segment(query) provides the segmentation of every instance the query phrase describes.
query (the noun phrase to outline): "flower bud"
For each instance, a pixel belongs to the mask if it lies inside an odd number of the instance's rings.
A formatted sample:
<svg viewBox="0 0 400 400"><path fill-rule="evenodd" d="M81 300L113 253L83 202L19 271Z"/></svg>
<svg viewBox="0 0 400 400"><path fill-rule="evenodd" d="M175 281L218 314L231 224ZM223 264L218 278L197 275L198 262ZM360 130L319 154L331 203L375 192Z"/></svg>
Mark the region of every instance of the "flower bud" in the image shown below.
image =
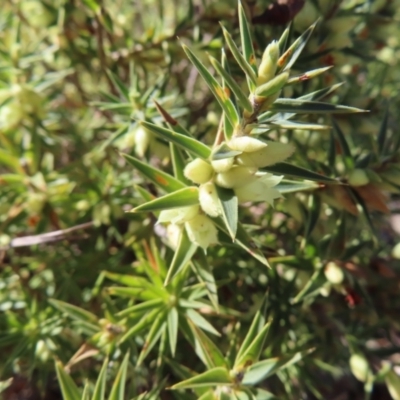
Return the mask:
<svg viewBox="0 0 400 400"><path fill-rule="evenodd" d="M205 213L212 217L216 217L222 213L222 212L217 192L215 185L210 182L208 182L199 186L199 198L200 206Z"/></svg>
<svg viewBox="0 0 400 400"><path fill-rule="evenodd" d="M287 82L289 78L289 72L283 72L267 82L257 88L255 94L255 101L260 102L264 99L276 93L282 89L282 88Z"/></svg>
<svg viewBox="0 0 400 400"><path fill-rule="evenodd" d="M230 158L221 159L219 160L215 160L211 161L211 164L215 172L219 173L221 172L225 172L231 169L233 165L234 161L234 157L230 157Z"/></svg>
<svg viewBox="0 0 400 400"><path fill-rule="evenodd" d="M276 176L266 173L262 175L257 177L258 179L250 183L235 189L235 193L240 203L251 201L255 202L264 201L273 206L273 201L278 198L282 197L279 191L273 188L275 186L280 182L283 177L281 176Z"/></svg>
<svg viewBox="0 0 400 400"><path fill-rule="evenodd" d="M215 181L216 184L222 187L227 188L236 188L244 185L256 179L255 176L257 169L241 166L237 166L226 172L217 174Z"/></svg>
<svg viewBox="0 0 400 400"><path fill-rule="evenodd" d="M192 205L194 206L181 207L172 209L162 210L159 215L158 222L159 223L169 222L173 224L181 224L189 220L198 214L199 210L199 205Z"/></svg>
<svg viewBox="0 0 400 400"><path fill-rule="evenodd" d="M230 149L238 151L248 152L252 152L257 151L263 149L267 147L266 143L260 140L250 136L238 136L240 137L235 137L233 138L227 143Z"/></svg>
<svg viewBox="0 0 400 400"><path fill-rule="evenodd" d="M385 382L392 399L396 400L400 400L400 378L398 374L392 369L386 373L385 378Z"/></svg>
<svg viewBox="0 0 400 400"><path fill-rule="evenodd" d="M324 271L326 279L331 283L335 285L341 284L343 282L344 278L344 274L342 270L337 264L333 262L329 262L326 266Z"/></svg>
<svg viewBox="0 0 400 400"><path fill-rule="evenodd" d="M258 73L257 84L261 85L266 82L273 78L275 74L277 66L277 62L279 58L279 45L277 41L274 41L268 45L263 54L262 59L260 65L258 69Z"/></svg>
<svg viewBox="0 0 400 400"><path fill-rule="evenodd" d="M396 259L400 260L400 243L397 243L393 248L391 253L393 258Z"/></svg>
<svg viewBox="0 0 400 400"><path fill-rule="evenodd" d="M267 143L267 147L260 150L249 153L244 153L236 157L237 164L244 165L250 167L259 168L264 167L275 164L275 163L282 162L286 159L291 156L294 151L294 147L292 145L278 142L273 142L269 141L264 143Z"/></svg>
<svg viewBox="0 0 400 400"><path fill-rule="evenodd" d="M144 156L148 148L152 138L152 133L147 130L142 126L139 126L135 132L135 154L140 157Z"/></svg>
<svg viewBox="0 0 400 400"><path fill-rule="evenodd" d="M365 185L369 183L369 179L367 174L364 170L356 168L350 174L348 179L348 183L352 186L361 186Z"/></svg>
<svg viewBox="0 0 400 400"><path fill-rule="evenodd" d="M189 221L185 223L185 227L189 238L192 242L205 249L211 244L218 243L217 230L214 224L211 219L204 215L199 214Z"/></svg>
<svg viewBox="0 0 400 400"><path fill-rule="evenodd" d="M353 354L350 358L349 362L350 368L350 369L353 374L358 380L362 382L366 382L368 379L370 372L370 370L368 362L364 356L360 354Z"/></svg>
<svg viewBox="0 0 400 400"><path fill-rule="evenodd" d="M180 240L180 236L182 232L182 225L178 225L170 223L167 227L167 238L170 245L174 250L178 248L179 240Z"/></svg>
<svg viewBox="0 0 400 400"><path fill-rule="evenodd" d="M189 179L195 183L200 184L206 183L208 181L212 178L214 172L213 169L209 163L199 158L197 158L187 164L184 170L184 175Z"/></svg>

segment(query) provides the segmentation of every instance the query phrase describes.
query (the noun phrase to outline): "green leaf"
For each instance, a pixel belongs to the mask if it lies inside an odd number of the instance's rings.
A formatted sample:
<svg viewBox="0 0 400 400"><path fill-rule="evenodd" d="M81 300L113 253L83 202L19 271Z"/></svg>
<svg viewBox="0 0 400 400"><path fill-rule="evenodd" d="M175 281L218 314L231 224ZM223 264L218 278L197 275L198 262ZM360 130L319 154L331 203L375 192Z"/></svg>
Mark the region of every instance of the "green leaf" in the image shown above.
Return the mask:
<svg viewBox="0 0 400 400"><path fill-rule="evenodd" d="M158 308L153 310L141 318L139 322L132 327L121 337L119 341L119 345L123 343L133 336L137 334L149 326L155 319L160 313L160 308Z"/></svg>
<svg viewBox="0 0 400 400"><path fill-rule="evenodd" d="M288 79L287 83L288 85L306 81L311 79L327 71L333 67L331 66L327 66L329 67L325 67L312 70L306 72L298 76L292 77Z"/></svg>
<svg viewBox="0 0 400 400"><path fill-rule="evenodd" d="M345 164L348 169L352 169L354 166L354 162L353 158L351 154L350 148L345 137L344 133L341 129L339 125L332 119L333 128L337 138L339 141L342 152L343 158Z"/></svg>
<svg viewBox="0 0 400 400"><path fill-rule="evenodd" d="M197 245L191 242L189 239L185 229L183 229L180 236L178 246L175 251L174 256L170 265L168 271L164 284L165 286L169 284L172 280L187 264L190 261L197 249Z"/></svg>
<svg viewBox="0 0 400 400"><path fill-rule="evenodd" d="M223 128L224 136L226 141L230 140L232 138L234 131L234 127L233 127L225 113L223 113ZM229 76L231 76L231 73L224 48L221 51L221 64L224 69ZM236 101L235 97L234 97L231 92L230 97L235 106L236 108L237 106ZM224 89L225 89L227 85L225 80L223 78L222 83Z"/></svg>
<svg viewBox="0 0 400 400"><path fill-rule="evenodd" d="M237 230L238 222L238 200L235 193L232 189L225 189L220 187L216 185L218 196L222 211L222 218L229 233L233 241L235 239Z"/></svg>
<svg viewBox="0 0 400 400"><path fill-rule="evenodd" d="M70 376L70 375L65 372L61 362L57 361L55 364L57 376L62 394L64 400L81 400L81 395L79 390Z"/></svg>
<svg viewBox="0 0 400 400"><path fill-rule="evenodd" d="M239 24L240 35L241 39L242 50L244 58L249 65L250 65L256 75L257 73L257 66L255 54L253 46L251 34L249 26L244 9L241 2L239 0L238 4ZM249 87L251 84L251 78L247 77Z"/></svg>
<svg viewBox="0 0 400 400"><path fill-rule="evenodd" d="M220 334L203 316L193 309L188 308L187 310L186 308L186 314L189 320L193 322L194 324L202 329L211 333L217 336L220 336Z"/></svg>
<svg viewBox="0 0 400 400"><path fill-rule="evenodd" d="M305 298L305 297L314 292L314 290L318 289L322 286L326 279L322 268L319 268L315 270L313 274L300 291L291 302L292 304L296 304L298 303Z"/></svg>
<svg viewBox="0 0 400 400"><path fill-rule="evenodd" d="M83 0L83 3L94 12L97 14L99 12L100 12L101 7L99 3L95 0Z"/></svg>
<svg viewBox="0 0 400 400"><path fill-rule="evenodd" d="M167 326L167 311L163 309L158 315L154 321L153 319L153 323L149 332L146 336L146 339L139 357L137 362L137 366L140 366L145 358L154 346Z"/></svg>
<svg viewBox="0 0 400 400"><path fill-rule="evenodd" d="M282 54L285 50L287 48L288 40L289 42L289 37L291 34L292 27L292 23L290 23L290 24L284 31L278 41L279 45L280 54Z"/></svg>
<svg viewBox="0 0 400 400"><path fill-rule="evenodd" d="M207 160L211 153L211 149L207 146L201 142L195 139L182 134L176 132L172 130L164 128L149 122L145 121L138 122L144 127L159 137L167 141L167 142L171 142L182 148L192 154L193 156L201 158Z"/></svg>
<svg viewBox="0 0 400 400"><path fill-rule="evenodd" d="M275 101L269 108L270 111L280 112L297 113L308 113L321 114L330 113L337 114L356 113L367 112L364 110L352 107L320 102L297 99L280 98Z"/></svg>
<svg viewBox="0 0 400 400"><path fill-rule="evenodd" d="M239 122L239 116L235 107L228 95L225 91L219 84L214 77L210 74L205 66L201 62L187 46L183 45L184 50L190 60L194 65L207 84L222 108L233 127L237 126Z"/></svg>
<svg viewBox="0 0 400 400"><path fill-rule="evenodd" d="M257 79L256 73L254 72L253 68L247 61L240 52L233 39L229 32L221 25L223 32L224 36L228 46L241 69L243 70L245 74L248 79L249 85L249 90L252 91L256 87Z"/></svg>
<svg viewBox="0 0 400 400"><path fill-rule="evenodd" d="M296 363L302 359L305 355L309 354L309 350L304 352L299 352L294 355L290 355L268 359L260 361L252 365L246 372L243 379L242 383L245 385L255 385L261 381L276 373L276 372Z"/></svg>
<svg viewBox="0 0 400 400"><path fill-rule="evenodd" d="M209 298L217 312L219 310L218 297L218 292L216 283L209 264L205 255L204 252L198 252L196 258L193 258L192 261L193 270L200 282L204 283Z"/></svg>
<svg viewBox="0 0 400 400"><path fill-rule="evenodd" d="M129 351L128 351L123 360L119 369L116 377L114 380L108 400L124 400L125 398L125 387L127 379L127 372L129 356L130 356Z"/></svg>
<svg viewBox="0 0 400 400"><path fill-rule="evenodd" d="M178 312L176 308L177 307L171 307L168 312L167 321L168 335L170 348L172 356L175 356L177 340L178 336L179 316Z"/></svg>
<svg viewBox="0 0 400 400"><path fill-rule="evenodd" d="M214 57L209 56L210 61L214 68L218 72L235 95L240 105L246 110L253 113L253 108L248 98L237 83L234 80L231 76L223 67Z"/></svg>
<svg viewBox="0 0 400 400"><path fill-rule="evenodd" d="M292 193L296 192L312 190L320 189L320 185L314 182L310 181L305 181L303 182L287 180L283 180L274 188L276 189L282 194Z"/></svg>
<svg viewBox="0 0 400 400"><path fill-rule="evenodd" d="M192 136L189 131L185 129L182 125L180 125L178 121L169 114L158 102L154 100L154 102L158 111L161 115L167 124L168 124L172 131L176 132L185 136L192 137Z"/></svg>
<svg viewBox="0 0 400 400"><path fill-rule="evenodd" d="M213 390L209 390L199 397L198 400L216 400L215 394Z"/></svg>
<svg viewBox="0 0 400 400"><path fill-rule="evenodd" d="M115 87L119 92L123 98L129 102L130 102L129 90L127 88L121 79L115 74L110 70L108 70L107 73L110 79Z"/></svg>
<svg viewBox="0 0 400 400"><path fill-rule="evenodd" d="M163 304L164 300L165 299L159 298L155 298L157 299L153 299L139 303L124 309L116 314L117 317L124 317L129 316L136 313L151 311L153 309L158 308Z"/></svg>
<svg viewBox="0 0 400 400"><path fill-rule="evenodd" d="M114 142L126 134L128 134L133 127L129 124L125 124L122 126L107 139L102 143L99 149L101 153L106 147L107 147Z"/></svg>
<svg viewBox="0 0 400 400"><path fill-rule="evenodd" d="M184 170L186 163L181 151L177 146L172 143L170 143L170 148L171 160L173 168L174 173L174 177L180 181L184 184L189 186L192 184L190 180L186 178L184 174Z"/></svg>
<svg viewBox="0 0 400 400"><path fill-rule="evenodd" d="M278 163L271 166L266 167L261 169L263 171L271 172L275 174L282 174L313 181L329 183L335 183L339 184L340 182L336 181L336 180L314 172L301 167L296 166L286 163Z"/></svg>
<svg viewBox="0 0 400 400"><path fill-rule="evenodd" d="M267 98L273 95L281 90L282 88L287 82L289 75L286 71L284 73L277 75L271 79L267 82L258 87L255 91L255 95L258 96L262 97Z"/></svg>
<svg viewBox="0 0 400 400"><path fill-rule="evenodd" d="M158 187L164 190L169 193L187 187L182 182L168 174L165 173L160 170L153 167L127 154L122 153L123 157L141 173Z"/></svg>
<svg viewBox="0 0 400 400"><path fill-rule="evenodd" d="M226 359L218 347L203 331L193 324L190 324L193 334L195 338L195 347L196 353L207 367L209 369L216 367L223 367L229 370L229 366Z"/></svg>
<svg viewBox="0 0 400 400"><path fill-rule="evenodd" d="M98 320L96 315L92 313L81 308L60 300L52 299L48 299L49 303L59 310L67 314L72 318L79 321L89 322L96 325Z"/></svg>
<svg viewBox="0 0 400 400"><path fill-rule="evenodd" d="M263 349L264 342L269 329L272 322L267 322L259 332L259 324L262 317L260 312L257 312L247 335L240 348L235 360L234 367L236 369L242 369L256 362L258 359Z"/></svg>
<svg viewBox="0 0 400 400"><path fill-rule="evenodd" d="M278 63L278 72L283 71L289 70L294 64L300 55L308 41L315 27L317 22L312 25L292 44L279 59L277 65Z"/></svg>
<svg viewBox="0 0 400 400"><path fill-rule="evenodd" d="M101 369L96 381L96 383L93 394L91 400L104 400L105 396L105 392L107 373L108 361L108 357L106 357L104 361Z"/></svg>
<svg viewBox="0 0 400 400"><path fill-rule="evenodd" d="M307 209L308 211L308 215L305 232L305 238L309 238L317 223L318 222L321 211L321 197L316 195L311 194L309 197Z"/></svg>
<svg viewBox="0 0 400 400"><path fill-rule="evenodd" d="M249 235L244 227L238 222L237 234L236 232L235 242L261 263L269 268L270 267L267 260L264 255L253 240ZM214 218L213 221L218 227L220 229L228 235L229 233L222 218Z"/></svg>
<svg viewBox="0 0 400 400"><path fill-rule="evenodd" d="M187 187L173 192L136 207L130 211L134 213L139 212L154 212L169 209L191 206L199 204L198 193L198 187L191 186L193 187Z"/></svg>
<svg viewBox="0 0 400 400"><path fill-rule="evenodd" d="M183 381L176 384L170 388L174 390L179 389L189 389L201 387L213 387L221 385L227 386L231 386L232 382L228 370L222 367L217 367L209 370L203 373Z"/></svg>
<svg viewBox="0 0 400 400"><path fill-rule="evenodd" d="M301 122L286 120L274 120L270 122L267 123L276 126L277 126L283 129L315 130L326 130L330 129L330 126L326 125L316 124L311 123Z"/></svg>

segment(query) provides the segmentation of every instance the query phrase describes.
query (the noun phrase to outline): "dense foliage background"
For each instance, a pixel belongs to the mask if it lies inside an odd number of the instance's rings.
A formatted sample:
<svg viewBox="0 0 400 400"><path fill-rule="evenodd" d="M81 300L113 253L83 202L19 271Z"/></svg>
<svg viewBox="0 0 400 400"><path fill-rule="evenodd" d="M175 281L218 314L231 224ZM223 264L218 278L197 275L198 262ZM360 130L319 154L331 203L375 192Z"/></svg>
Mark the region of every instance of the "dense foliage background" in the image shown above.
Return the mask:
<svg viewBox="0 0 400 400"><path fill-rule="evenodd" d="M242 1L258 60L271 40L278 40L289 25L289 45L319 19L307 43L290 71L297 84L285 86L280 97L297 98L318 91L324 102L370 110L366 113L331 115L311 112L295 117L299 124L269 127L270 138L296 147L293 156L269 170L287 179L279 187L284 195L273 207L261 202L239 207L239 220L252 238L247 250L257 247L268 260L271 269L220 233L219 243L197 253L189 264L189 271L179 283L182 297L178 313L159 319L161 301L176 302L163 282L174 255L165 230L152 213L126 213L163 192L119 153L123 152L172 175L184 167L173 165L168 142L138 124L143 120L168 128L172 126L211 146L220 128L221 107L181 47L185 44L211 72L208 54L220 60L224 48L231 77L242 86L246 79L226 44L220 21L240 47L238 8L236 0L159 0L3 0L0 17L0 390L5 399L61 399L60 382L66 399L80 398L82 389L93 390L103 364L107 374L107 394L114 383L110 398L175 399L200 399L201 391L165 389L216 364L217 350L232 363L253 322L272 321L265 341L258 344L262 360L277 357L271 367L276 374L260 381L257 399L400 399L400 329L399 322L400 244L400 157L399 110L400 102L400 2L395 0L370 0ZM304 72L328 66L334 67L310 80L304 78Z"/></svg>

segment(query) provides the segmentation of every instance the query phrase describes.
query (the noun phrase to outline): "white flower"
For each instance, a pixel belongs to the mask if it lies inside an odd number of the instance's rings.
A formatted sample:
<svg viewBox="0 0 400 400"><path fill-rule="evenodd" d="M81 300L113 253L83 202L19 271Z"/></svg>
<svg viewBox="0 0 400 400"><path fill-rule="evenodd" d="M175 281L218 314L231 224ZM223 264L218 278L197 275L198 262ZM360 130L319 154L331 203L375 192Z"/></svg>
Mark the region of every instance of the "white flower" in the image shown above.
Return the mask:
<svg viewBox="0 0 400 400"><path fill-rule="evenodd" d="M173 249L177 249L182 231L183 225L179 225L170 223L167 227L167 238L169 243Z"/></svg>
<svg viewBox="0 0 400 400"><path fill-rule="evenodd" d="M249 153L244 153L235 158L239 164L251 167L259 168L264 167L275 164L275 163L282 162L286 159L291 156L294 151L294 147L292 145L278 142L273 142L269 141L265 143L269 146L260 150Z"/></svg>
<svg viewBox="0 0 400 400"><path fill-rule="evenodd" d="M275 186L280 182L283 176L275 176L271 174L267 173L258 174L257 180L256 180L248 184L235 189L235 193L240 203L249 202L247 201L257 202L264 201L273 206L273 201L278 198L282 197L279 191L273 188Z"/></svg>
<svg viewBox="0 0 400 400"><path fill-rule="evenodd" d="M195 183L200 184L205 183L211 179L213 175L214 171L209 163L199 158L197 158L187 164L184 170L184 175L189 179Z"/></svg>
<svg viewBox="0 0 400 400"><path fill-rule="evenodd" d="M227 144L230 149L238 151L248 152L252 152L260 150L268 146L267 145L266 143L260 140L253 137L247 136L238 136L240 137L235 137L230 140Z"/></svg>
<svg viewBox="0 0 400 400"><path fill-rule="evenodd" d="M158 219L158 223L169 222L173 224L181 224L191 219L199 213L199 205L194 205L192 206L182 207L171 209L163 210L161 211Z"/></svg>
<svg viewBox="0 0 400 400"><path fill-rule="evenodd" d="M211 244L218 242L217 230L214 224L211 219L204 215L199 214L189 221L185 223L185 227L189 238L192 242L205 249Z"/></svg>
<svg viewBox="0 0 400 400"><path fill-rule="evenodd" d="M217 174L215 180L216 184L222 187L227 188L236 188L252 181L255 179L255 174L258 169L241 166L235 166L229 170L229 171Z"/></svg>
<svg viewBox="0 0 400 400"><path fill-rule="evenodd" d="M215 185L211 181L199 186L199 199L200 205L203 211L210 216L216 217L222 213L221 207Z"/></svg>
<svg viewBox="0 0 400 400"><path fill-rule="evenodd" d="M143 157L145 154L147 150L152 139L152 133L145 129L143 126L139 125L139 126L134 133L135 148L135 152L139 157Z"/></svg>
<svg viewBox="0 0 400 400"><path fill-rule="evenodd" d="M219 173L228 171L229 170L232 168L234 161L234 157L229 157L231 158L226 158L218 160L215 160L211 161L211 164L215 172Z"/></svg>

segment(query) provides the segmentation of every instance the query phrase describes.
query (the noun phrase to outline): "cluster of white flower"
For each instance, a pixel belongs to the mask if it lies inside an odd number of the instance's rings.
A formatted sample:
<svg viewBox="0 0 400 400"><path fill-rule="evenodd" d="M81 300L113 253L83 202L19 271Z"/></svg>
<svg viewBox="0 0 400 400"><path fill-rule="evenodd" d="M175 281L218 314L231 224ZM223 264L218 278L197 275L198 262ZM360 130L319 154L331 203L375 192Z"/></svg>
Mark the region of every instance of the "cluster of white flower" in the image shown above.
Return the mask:
<svg viewBox="0 0 400 400"><path fill-rule="evenodd" d="M162 223L169 223L180 226L184 225L190 240L205 249L211 244L217 242L217 230L213 222L209 217L217 217L222 214L221 203L218 196L217 186L233 190L240 203L253 201L257 202L264 201L272 205L274 200L282 196L275 187L281 180L283 176L276 176L266 172L259 171L259 168L274 164L287 158L293 151L292 146L282 143L262 141L251 136L240 136L230 140L226 145L232 150L241 153L234 157L225 158L218 160L208 161L198 158L191 161L185 168L184 173L186 177L199 186L199 205L190 206L161 211L158 221ZM169 231L174 232L174 226Z"/></svg>
<svg viewBox="0 0 400 400"><path fill-rule="evenodd" d="M289 72L283 72L275 76L278 70L280 53L278 42L273 41L265 50L258 69L257 78L257 87L249 96L253 111L244 111L242 122L237 126L232 138L220 147L224 146L235 156L225 157L212 157L211 161L198 158L194 159L185 167L184 174L187 178L199 186L199 205L192 206L162 211L159 218L159 222L171 223L169 230L176 239L176 231L182 230L183 224L190 240L205 249L211 244L217 242L217 230L214 223L210 217L218 217L223 213L217 187L233 190L239 203L264 201L271 205L275 199L281 197L280 192L274 188L281 180L283 176L276 176L258 169L283 161L292 154L294 149L291 145L275 142L261 140L251 135L252 127L257 115L273 103L278 96L281 89L288 80Z"/></svg>

